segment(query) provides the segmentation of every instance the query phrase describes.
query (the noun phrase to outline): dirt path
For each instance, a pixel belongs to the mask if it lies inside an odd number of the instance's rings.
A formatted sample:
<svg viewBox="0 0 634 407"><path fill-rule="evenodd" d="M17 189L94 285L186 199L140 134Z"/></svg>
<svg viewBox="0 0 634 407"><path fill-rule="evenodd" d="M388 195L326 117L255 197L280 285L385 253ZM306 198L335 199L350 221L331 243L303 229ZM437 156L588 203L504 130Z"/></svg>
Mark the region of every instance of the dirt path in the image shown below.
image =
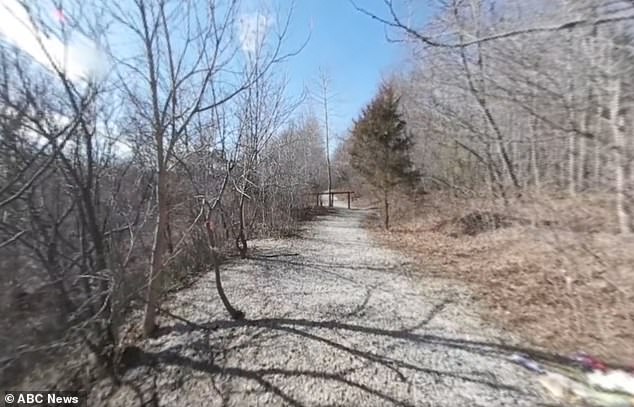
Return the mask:
<svg viewBox="0 0 634 407"><path fill-rule="evenodd" d="M229 321L215 293L213 273L207 275L168 304L170 312L190 322L164 318L160 337L143 343L143 349L131 356L134 366L126 373L126 381L132 385L121 388L110 399L109 405L135 405L134 400L165 406L261 406L265 405L318 406L507 406L533 406L542 404L538 390L526 373L506 360L501 344L511 339L481 323L466 291L439 279L412 279L413 265L394 252L375 246L360 225L365 212L358 210L340 210L334 214L309 223L301 238L257 241L254 259L233 262L223 267L227 292L235 304L246 313L249 320L240 322ZM97 395L105 393L96 391L91 405L106 403Z"/></svg>

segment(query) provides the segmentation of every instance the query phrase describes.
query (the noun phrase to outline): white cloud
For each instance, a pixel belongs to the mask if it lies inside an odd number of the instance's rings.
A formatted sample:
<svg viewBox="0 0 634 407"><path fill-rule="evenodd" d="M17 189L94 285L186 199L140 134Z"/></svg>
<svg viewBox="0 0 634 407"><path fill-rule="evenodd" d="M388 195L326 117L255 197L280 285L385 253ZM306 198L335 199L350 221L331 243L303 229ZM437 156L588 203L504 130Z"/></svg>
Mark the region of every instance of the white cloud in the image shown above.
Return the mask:
<svg viewBox="0 0 634 407"><path fill-rule="evenodd" d="M238 37L243 51L248 54L252 54L256 52L259 47L263 44L268 30L271 26L273 22L269 17L260 13L243 14L238 23Z"/></svg>
<svg viewBox="0 0 634 407"><path fill-rule="evenodd" d="M54 36L47 36L37 27L32 22L27 11L18 0L0 0L0 36L4 37L6 41L22 50L43 66L51 70L55 67L65 72L72 81L86 79L102 74L105 70L104 58L96 46L91 40L80 34L74 33L67 44ZM56 14L55 8L50 6L51 17ZM65 24L63 20L57 24Z"/></svg>

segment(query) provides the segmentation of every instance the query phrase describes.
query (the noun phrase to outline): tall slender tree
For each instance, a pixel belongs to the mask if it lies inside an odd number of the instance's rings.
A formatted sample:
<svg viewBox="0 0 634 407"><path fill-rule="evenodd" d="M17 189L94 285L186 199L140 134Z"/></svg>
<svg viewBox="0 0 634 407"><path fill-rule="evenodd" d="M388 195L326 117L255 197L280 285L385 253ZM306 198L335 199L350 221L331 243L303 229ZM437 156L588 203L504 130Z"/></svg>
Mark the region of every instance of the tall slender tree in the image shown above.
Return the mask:
<svg viewBox="0 0 634 407"><path fill-rule="evenodd" d="M323 110L323 122L325 139L326 155L325 153L328 185L328 206L332 207L334 203L333 201L332 188L332 170L330 156L330 114L332 106L331 100L334 96L331 87L332 79L326 70L320 68L319 72L318 83L317 99Z"/></svg>
<svg viewBox="0 0 634 407"><path fill-rule="evenodd" d="M351 163L353 167L380 196L383 201L384 217L384 228L389 230L389 203L391 194L397 186L413 186L418 182L419 174L415 169L410 158L410 151L413 144L411 135L406 130L406 124L399 111L399 100L392 85L384 82L381 86L377 95L363 111L360 118L355 122L352 134Z"/></svg>

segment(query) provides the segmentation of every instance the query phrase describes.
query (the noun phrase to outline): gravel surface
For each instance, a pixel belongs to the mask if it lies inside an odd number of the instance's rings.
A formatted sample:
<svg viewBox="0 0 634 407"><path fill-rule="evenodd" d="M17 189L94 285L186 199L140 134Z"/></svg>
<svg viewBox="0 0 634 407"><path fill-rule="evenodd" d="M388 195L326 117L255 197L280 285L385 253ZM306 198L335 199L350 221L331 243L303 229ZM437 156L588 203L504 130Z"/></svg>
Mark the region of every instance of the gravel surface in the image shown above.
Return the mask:
<svg viewBox="0 0 634 407"><path fill-rule="evenodd" d="M226 406L390 406L543 406L539 390L528 372L507 361L508 355L500 349L514 341L511 336L481 323L467 290L445 280L415 276L413 271L424 266L409 263L401 254L375 246L360 224L367 212L361 210L340 210L308 223L301 237L281 240L261 240L254 243L253 259L233 261L223 266L223 280L228 296L248 316L246 321L230 321L217 296L213 272L204 276L193 286L179 293L165 306L181 319L162 318L160 336L145 342L125 356L131 366L124 377L127 384L105 397L106 391L93 391L91 405Z"/></svg>

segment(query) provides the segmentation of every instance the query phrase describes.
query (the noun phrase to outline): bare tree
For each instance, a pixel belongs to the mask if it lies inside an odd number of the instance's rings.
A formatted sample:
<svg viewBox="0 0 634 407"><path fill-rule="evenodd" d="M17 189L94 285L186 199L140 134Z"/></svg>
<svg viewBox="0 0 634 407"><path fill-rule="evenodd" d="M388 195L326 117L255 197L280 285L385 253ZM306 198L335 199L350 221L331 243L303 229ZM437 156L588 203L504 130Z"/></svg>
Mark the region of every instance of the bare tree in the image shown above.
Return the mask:
<svg viewBox="0 0 634 407"><path fill-rule="evenodd" d="M126 59L118 58L119 72L125 96L133 105L153 144L155 157L157 213L143 327L145 335L150 335L155 330L157 305L162 291L162 276L169 211L168 200L168 171L175 149L195 115L212 108L215 101L210 104L207 92L219 70L227 63L227 45L229 41L236 8L235 2L231 2L225 12L220 12L214 2L202 7L195 7L195 3L177 4L173 2L137 0L129 11L120 5L112 4L112 17L129 32L137 45L139 54ZM175 31L183 29L186 35L182 42ZM238 93L240 87L226 95L227 99Z"/></svg>
<svg viewBox="0 0 634 407"><path fill-rule="evenodd" d="M217 1L180 3L175 1L159 1L135 0L131 10L118 5L112 5L112 16L133 37L139 54L117 59L124 96L134 107L140 122L144 123L153 146L155 157L157 208L158 213L154 238L144 321L144 333L149 336L155 329L157 304L161 294L162 274L170 208L168 199L170 187L168 183L170 163L177 159L175 153L192 123L218 106L226 103L245 90L267 73L270 67L289 55L281 53L281 45L290 20L290 15L284 22L275 42L270 46L256 70L250 70L248 63L242 64L242 70L247 73L234 79L233 84L217 87L216 82L230 64L238 63L238 45L233 35L233 29L237 21L238 1L232 0L222 3Z"/></svg>
<svg viewBox="0 0 634 407"><path fill-rule="evenodd" d="M242 220L241 234L245 239L274 230L250 226L257 222L282 229L301 202L306 183L300 177L303 170L313 179L312 169L317 168L314 152L323 153L308 135L284 151L285 129L298 102L285 95L285 79L271 68L302 50L283 51L292 13L280 15L265 40L253 48L239 34L239 1L212 1L132 0L120 4L70 1L54 10L56 18L52 22L46 4L0 8L19 14L20 22L31 30L37 49L21 49L4 36L0 43L0 264L7 271L0 280L3 290L1 327L20 326L14 337L0 337L2 370L48 361L43 355L61 359L64 349L75 355L90 349L115 382L131 311L144 306L143 334L152 335L165 289L173 287L180 274L214 270L219 297L232 318L241 319L245 314L232 305L221 283L221 253L234 230L231 222L238 210ZM96 55L82 55L86 60L74 60L74 40L79 40ZM298 145L306 152L297 175L289 160ZM64 378L81 380L84 372ZM126 38L126 47L118 47L119 39Z"/></svg>
<svg viewBox="0 0 634 407"><path fill-rule="evenodd" d="M328 206L333 207L333 195L331 194L332 186L332 173L330 155L330 124L329 120L330 116L330 112L333 95L331 87L332 80L324 69L320 68L318 79L318 91L315 96L321 105L323 112L324 131L326 151L326 165L328 180L327 190L328 192Z"/></svg>
<svg viewBox="0 0 634 407"><path fill-rule="evenodd" d="M574 18L566 18L561 21L554 21L549 24L540 24L533 26L526 26L518 28L503 30L499 32L477 35L469 39L462 38L455 40L444 32L436 33L427 33L423 30L407 22L405 18L399 15L398 9L403 7L408 1L398 2L391 0L383 0L384 6L383 13L376 13L358 5L355 1L349 0L355 9L373 19L404 34L409 38L429 46L447 48L462 48L493 41L531 34L553 33L575 29L581 29L603 25L626 22L634 20L634 9L629 1L608 2L607 4L614 7L607 7L605 13L600 15L590 15ZM449 3L438 0L437 4L442 8ZM454 1L450 7L454 7L458 3ZM428 4L432 6L435 2L430 0Z"/></svg>
<svg viewBox="0 0 634 407"><path fill-rule="evenodd" d="M626 77L622 62L629 57L629 48L625 45L632 3L618 1L607 4L590 0L582 2L561 1L549 4L545 13L535 16L517 4L502 5L497 1L446 2L439 12L442 18L430 22L427 28L416 29L418 34L443 42L435 46L415 36L409 36L414 57L425 69L414 68L401 83L404 96L403 108L408 122L418 135L419 166L431 169L425 172L426 182L442 187L449 185L456 191L477 193L479 180L484 181L495 195L504 197L509 184L517 192L535 187L550 189L563 186L571 194L577 194L592 185L595 190L605 190L614 184L617 216L621 224L629 223L627 199L629 189L623 157L631 157L632 150L615 130L627 126L629 110L621 105L629 96L615 96L618 82L622 83ZM525 32L520 26L538 26L545 21L558 22L567 19L582 21L603 21L595 25L575 25L563 30ZM609 180L603 167L607 160L614 166L614 181ZM396 2L385 2L389 10L396 11ZM619 149L621 160L614 155ZM491 34L497 31L510 35ZM622 147L612 148L613 143Z"/></svg>
<svg viewBox="0 0 634 407"><path fill-rule="evenodd" d="M239 195L238 212L238 230L236 238L236 245L242 258L246 258L247 250L247 200L252 201L257 205L257 196L268 187L261 173L263 163L261 155L270 141L287 121L299 102L290 101L285 94L286 84L286 79L272 71L262 75L258 74L266 61L266 47L268 43L266 33L260 33L261 37L258 41L260 44L254 52L248 54L250 69L257 77L250 87L243 92L238 100L239 142L236 146L238 153L237 159L240 170L238 180L234 179L234 187Z"/></svg>
<svg viewBox="0 0 634 407"><path fill-rule="evenodd" d="M122 232L134 236L136 225L141 222L140 205L130 211L119 206L121 187L130 167L116 157L117 137L112 131L117 108L106 104L108 88L106 77L95 70L78 70L54 52L55 48L47 45L55 40L66 50L69 46L69 37L78 35L96 48L105 30L100 12L90 15L77 3L69 2L63 11L65 20L47 26L43 7L25 7L17 12L38 48L22 50L2 46L2 67L4 82L0 96L3 126L10 136L3 139L3 147L12 152L14 169L7 173L7 183L0 193L3 214L0 230L12 236L7 242L14 244L18 269L30 270L15 283L20 298L28 298L34 291L55 299L50 309L35 311L29 316L34 319L49 316L55 311L56 326L50 330L48 348L57 348L78 343L89 348L110 372L114 371L121 319L131 298L120 291L125 268L130 259L121 253L133 251L134 239L121 238ZM38 263L39 267L28 267L30 257ZM41 344L45 337L38 337L32 342ZM44 56L37 60L29 52ZM67 25L66 19L77 22ZM22 338L26 343L33 338ZM32 352L26 347L24 353Z"/></svg>

